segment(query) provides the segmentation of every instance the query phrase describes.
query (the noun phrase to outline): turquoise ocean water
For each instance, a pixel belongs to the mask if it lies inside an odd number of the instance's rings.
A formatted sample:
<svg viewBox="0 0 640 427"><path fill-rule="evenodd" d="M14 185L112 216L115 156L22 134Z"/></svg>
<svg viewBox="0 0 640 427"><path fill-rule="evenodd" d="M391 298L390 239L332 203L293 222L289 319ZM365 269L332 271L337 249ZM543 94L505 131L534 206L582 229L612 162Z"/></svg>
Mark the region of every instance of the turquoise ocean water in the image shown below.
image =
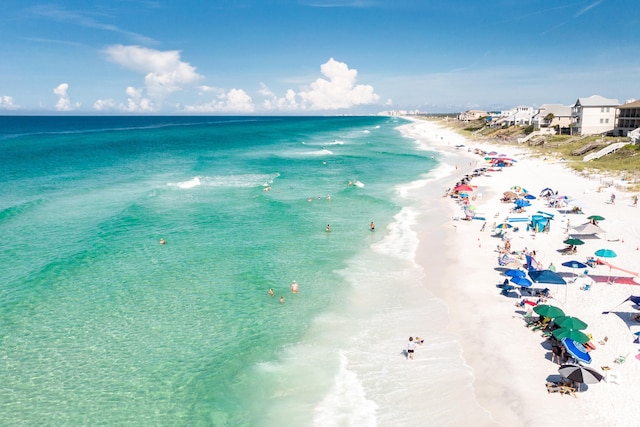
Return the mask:
<svg viewBox="0 0 640 427"><path fill-rule="evenodd" d="M0 377L0 420L6 425L392 425L393 383L383 384L366 363L380 367L374 355L356 357L351 348L385 341L385 324L404 321L389 292L390 280L415 282L421 273L403 251L411 252L416 237L402 229L414 220L409 201L398 192L437 166L430 151L421 150L397 130L404 120L385 117L286 118L228 117L0 117ZM392 353L395 359L406 339L404 331ZM299 295L288 291L293 279L301 285ZM443 308L437 304L431 309L431 324ZM377 231L368 230L373 219Z"/></svg>

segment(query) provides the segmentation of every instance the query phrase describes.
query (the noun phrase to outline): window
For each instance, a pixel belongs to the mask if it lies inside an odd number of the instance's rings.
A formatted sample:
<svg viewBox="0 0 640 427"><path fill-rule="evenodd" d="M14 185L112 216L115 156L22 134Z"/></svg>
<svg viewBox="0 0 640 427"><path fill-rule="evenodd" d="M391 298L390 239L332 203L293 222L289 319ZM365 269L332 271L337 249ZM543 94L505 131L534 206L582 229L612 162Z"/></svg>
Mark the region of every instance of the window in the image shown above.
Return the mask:
<svg viewBox="0 0 640 427"><path fill-rule="evenodd" d="M605 112L605 108L603 107L601 107L601 112L604 113Z"/></svg>
<svg viewBox="0 0 640 427"><path fill-rule="evenodd" d="M602 118L600 118L600 124L603 124L604 123L604 119Z"/></svg>
<svg viewBox="0 0 640 427"><path fill-rule="evenodd" d="M606 124L610 123L609 122L609 118L606 118L605 121Z"/></svg>

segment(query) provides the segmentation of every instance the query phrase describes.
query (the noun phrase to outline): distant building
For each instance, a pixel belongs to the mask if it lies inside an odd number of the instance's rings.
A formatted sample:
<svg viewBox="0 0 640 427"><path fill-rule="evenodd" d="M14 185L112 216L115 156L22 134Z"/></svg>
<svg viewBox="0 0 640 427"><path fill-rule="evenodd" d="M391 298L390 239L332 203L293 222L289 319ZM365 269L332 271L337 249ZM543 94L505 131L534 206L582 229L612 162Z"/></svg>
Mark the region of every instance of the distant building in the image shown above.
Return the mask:
<svg viewBox="0 0 640 427"><path fill-rule="evenodd" d="M531 125L534 112L534 108L527 106L519 106L509 110L500 112L498 117L492 121L492 126L496 127L500 126L502 127L515 125L519 126L524 125Z"/></svg>
<svg viewBox="0 0 640 427"><path fill-rule="evenodd" d="M583 135L588 135L601 134L612 131L615 127L616 111L619 104L618 99L608 99L598 95L594 95L586 98L579 98L572 108L572 134Z"/></svg>
<svg viewBox="0 0 640 427"><path fill-rule="evenodd" d="M489 115L486 111L480 110L468 110L458 115L458 120L463 121L474 121L487 116Z"/></svg>
<svg viewBox="0 0 640 427"><path fill-rule="evenodd" d="M533 116L533 122L535 130L550 129L556 129L559 134L565 133L570 134L572 110L572 106L567 106L559 104L543 104Z"/></svg>
<svg viewBox="0 0 640 427"><path fill-rule="evenodd" d="M627 136L632 131L640 128L640 101L632 101L618 107L616 116L614 134L617 136Z"/></svg>

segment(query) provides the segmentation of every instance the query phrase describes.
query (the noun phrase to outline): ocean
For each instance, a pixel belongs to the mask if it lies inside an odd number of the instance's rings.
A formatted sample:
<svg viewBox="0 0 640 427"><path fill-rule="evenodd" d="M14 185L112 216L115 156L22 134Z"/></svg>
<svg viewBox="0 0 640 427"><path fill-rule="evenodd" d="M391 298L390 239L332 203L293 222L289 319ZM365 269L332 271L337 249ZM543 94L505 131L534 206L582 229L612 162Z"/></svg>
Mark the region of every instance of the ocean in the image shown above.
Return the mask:
<svg viewBox="0 0 640 427"><path fill-rule="evenodd" d="M311 426L387 426L428 421L434 425L457 425L460 404L473 406L472 375L462 358L459 343L445 332L448 308L429 291L424 269L416 262L417 228L429 213L423 194L441 194L440 156L400 132L406 120L388 117L0 117L0 409L2 425ZM408 363L403 353L409 334L429 337L416 360ZM295 279L301 291L294 295L288 287Z"/></svg>

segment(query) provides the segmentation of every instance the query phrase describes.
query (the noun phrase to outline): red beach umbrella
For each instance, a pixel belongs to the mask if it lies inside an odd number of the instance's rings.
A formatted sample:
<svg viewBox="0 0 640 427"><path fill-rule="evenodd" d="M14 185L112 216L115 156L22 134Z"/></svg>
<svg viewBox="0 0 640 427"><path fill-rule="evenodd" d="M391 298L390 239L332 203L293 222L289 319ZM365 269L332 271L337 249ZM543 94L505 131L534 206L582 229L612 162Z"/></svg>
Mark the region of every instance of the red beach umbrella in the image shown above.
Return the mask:
<svg viewBox="0 0 640 427"><path fill-rule="evenodd" d="M461 184L461 185L454 187L454 191L459 192L465 191L466 192L470 191L474 191L474 188L470 186L465 184Z"/></svg>

